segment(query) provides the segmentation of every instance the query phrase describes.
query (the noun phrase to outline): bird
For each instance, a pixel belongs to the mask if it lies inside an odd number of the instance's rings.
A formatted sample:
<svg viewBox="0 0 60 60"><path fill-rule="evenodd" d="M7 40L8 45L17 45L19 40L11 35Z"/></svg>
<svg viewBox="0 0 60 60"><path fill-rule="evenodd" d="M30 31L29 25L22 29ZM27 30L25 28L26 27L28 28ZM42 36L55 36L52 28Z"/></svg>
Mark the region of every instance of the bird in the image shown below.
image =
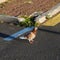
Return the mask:
<svg viewBox="0 0 60 60"><path fill-rule="evenodd" d="M19 37L20 39L24 39L28 40L30 44L33 44L34 40L34 38L35 38L37 33L38 27L35 27L31 32L24 36Z"/></svg>

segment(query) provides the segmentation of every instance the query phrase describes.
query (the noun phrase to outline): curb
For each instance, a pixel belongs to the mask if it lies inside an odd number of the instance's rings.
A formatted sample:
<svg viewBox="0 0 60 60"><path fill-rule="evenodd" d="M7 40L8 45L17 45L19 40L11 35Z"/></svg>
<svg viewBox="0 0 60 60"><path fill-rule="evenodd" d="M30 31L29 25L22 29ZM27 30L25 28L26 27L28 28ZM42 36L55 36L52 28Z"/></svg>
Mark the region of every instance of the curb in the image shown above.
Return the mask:
<svg viewBox="0 0 60 60"><path fill-rule="evenodd" d="M49 16L49 18L53 17L55 15L60 12L60 3L58 4L50 10L38 16L35 20L37 22L42 23L46 21L48 19L45 17Z"/></svg>

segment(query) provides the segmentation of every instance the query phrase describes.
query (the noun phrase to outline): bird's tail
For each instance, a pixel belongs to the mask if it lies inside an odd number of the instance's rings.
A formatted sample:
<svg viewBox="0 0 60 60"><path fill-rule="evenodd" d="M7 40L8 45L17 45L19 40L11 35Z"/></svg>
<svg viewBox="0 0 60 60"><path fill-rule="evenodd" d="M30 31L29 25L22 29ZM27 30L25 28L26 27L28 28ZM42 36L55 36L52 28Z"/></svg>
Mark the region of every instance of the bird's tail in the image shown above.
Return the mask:
<svg viewBox="0 0 60 60"><path fill-rule="evenodd" d="M27 39L27 37L21 36L21 37L18 38L22 39Z"/></svg>

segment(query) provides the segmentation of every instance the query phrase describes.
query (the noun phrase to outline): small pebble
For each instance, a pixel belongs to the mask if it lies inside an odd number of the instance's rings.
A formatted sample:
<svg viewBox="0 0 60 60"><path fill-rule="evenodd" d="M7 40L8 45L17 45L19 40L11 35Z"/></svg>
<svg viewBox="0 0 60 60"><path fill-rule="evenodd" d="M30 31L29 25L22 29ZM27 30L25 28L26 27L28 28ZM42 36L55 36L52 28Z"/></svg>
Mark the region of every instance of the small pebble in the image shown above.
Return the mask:
<svg viewBox="0 0 60 60"><path fill-rule="evenodd" d="M4 21L0 21L0 23L4 23Z"/></svg>

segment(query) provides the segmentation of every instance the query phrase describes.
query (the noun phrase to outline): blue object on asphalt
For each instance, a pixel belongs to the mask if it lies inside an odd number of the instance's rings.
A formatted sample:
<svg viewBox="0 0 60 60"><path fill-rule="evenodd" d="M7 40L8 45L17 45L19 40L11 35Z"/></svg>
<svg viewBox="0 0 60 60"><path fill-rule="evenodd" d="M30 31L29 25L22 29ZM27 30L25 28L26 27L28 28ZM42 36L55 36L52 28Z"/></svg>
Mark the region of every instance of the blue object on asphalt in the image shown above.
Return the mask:
<svg viewBox="0 0 60 60"><path fill-rule="evenodd" d="M10 41L18 37L23 34L32 30L33 30L34 27L33 26L31 27L24 28L24 29L17 32L5 38L4 39L4 40L9 41Z"/></svg>

